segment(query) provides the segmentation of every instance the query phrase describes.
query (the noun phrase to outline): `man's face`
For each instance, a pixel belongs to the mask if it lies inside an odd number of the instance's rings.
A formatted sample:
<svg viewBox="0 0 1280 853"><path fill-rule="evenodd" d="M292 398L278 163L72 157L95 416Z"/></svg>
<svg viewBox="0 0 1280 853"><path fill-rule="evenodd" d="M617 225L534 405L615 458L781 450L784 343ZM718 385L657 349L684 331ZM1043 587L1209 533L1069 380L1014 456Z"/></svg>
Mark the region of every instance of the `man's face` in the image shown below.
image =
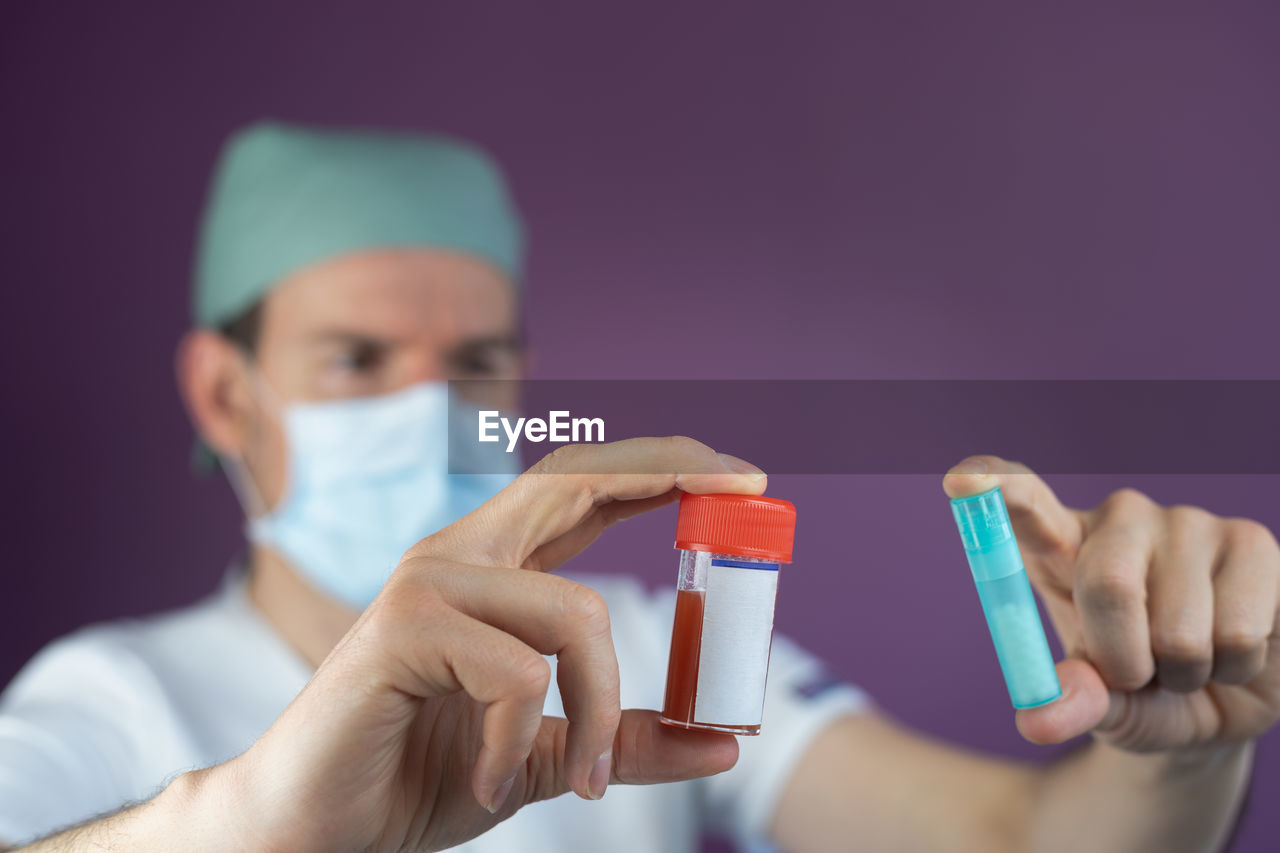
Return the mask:
<svg viewBox="0 0 1280 853"><path fill-rule="evenodd" d="M457 252L419 249L393 249L348 254L302 270L273 289L264 300L255 361L267 386L253 395L259 401L244 458L268 506L275 506L283 491L287 474L285 444L275 403L331 400L389 393L422 381L519 378L522 368L517 329L517 302L513 284L490 264ZM495 405L509 405L511 400L498 400Z"/></svg>

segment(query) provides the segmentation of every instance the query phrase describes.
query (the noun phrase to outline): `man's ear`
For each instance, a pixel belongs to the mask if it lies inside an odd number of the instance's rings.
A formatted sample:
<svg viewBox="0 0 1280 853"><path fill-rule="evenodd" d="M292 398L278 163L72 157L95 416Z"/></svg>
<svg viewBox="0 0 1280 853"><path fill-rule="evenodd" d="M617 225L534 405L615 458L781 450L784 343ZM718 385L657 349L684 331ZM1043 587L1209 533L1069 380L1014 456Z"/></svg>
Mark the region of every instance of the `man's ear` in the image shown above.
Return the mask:
<svg viewBox="0 0 1280 853"><path fill-rule="evenodd" d="M175 359L175 369L180 392L194 427L205 443L221 456L236 457L242 456L247 444L254 403L249 391L245 357L232 342L216 332L206 329L193 329L184 336L179 345Z"/></svg>

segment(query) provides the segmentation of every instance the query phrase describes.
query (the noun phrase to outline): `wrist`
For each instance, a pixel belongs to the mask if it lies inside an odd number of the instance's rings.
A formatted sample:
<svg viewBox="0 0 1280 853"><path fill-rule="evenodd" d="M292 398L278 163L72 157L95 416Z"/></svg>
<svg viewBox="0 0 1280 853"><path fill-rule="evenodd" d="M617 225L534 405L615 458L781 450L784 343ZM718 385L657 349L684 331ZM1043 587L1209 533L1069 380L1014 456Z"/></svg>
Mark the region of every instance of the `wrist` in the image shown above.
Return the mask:
<svg viewBox="0 0 1280 853"><path fill-rule="evenodd" d="M163 827L165 845L162 849L180 849L204 853L223 853L227 851L258 851L268 853L277 849L252 830L250 811L243 807L250 799L244 796L238 758L225 763L185 773L175 778L170 784L151 804L163 818L155 823L157 829Z"/></svg>
<svg viewBox="0 0 1280 853"><path fill-rule="evenodd" d="M1145 782L1166 784L1193 783L1205 778L1243 774L1251 764L1254 745L1254 741L1217 742L1152 752L1133 752L1110 744L1097 738L1096 747L1108 753L1112 761L1127 768L1136 777Z"/></svg>

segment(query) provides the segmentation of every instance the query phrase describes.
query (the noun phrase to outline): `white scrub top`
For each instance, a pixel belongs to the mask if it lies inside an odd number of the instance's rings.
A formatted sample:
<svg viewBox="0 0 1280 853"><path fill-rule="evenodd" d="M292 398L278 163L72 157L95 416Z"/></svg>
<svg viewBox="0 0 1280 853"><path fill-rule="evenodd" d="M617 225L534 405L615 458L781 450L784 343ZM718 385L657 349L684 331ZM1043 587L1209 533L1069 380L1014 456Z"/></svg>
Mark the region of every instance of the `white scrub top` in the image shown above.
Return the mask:
<svg viewBox="0 0 1280 853"><path fill-rule="evenodd" d="M247 749L304 686L312 672L249 603L242 574L233 572L217 593L191 607L143 619L92 626L55 641L33 658L0 695L0 843L19 844L154 795L179 773L226 761ZM665 785L611 786L602 801L590 802L571 795L530 806L482 836L455 849L469 853L559 853L610 849L670 853L697 850L702 832L713 831L753 847L763 839L785 782L810 741L837 717L864 709L868 700L859 689L831 680L817 660L779 636L773 643L762 735L740 738L740 760L732 771L706 779ZM675 593L653 595L627 576L573 576L601 592L608 605L621 676L621 706L658 708L662 702ZM546 704L546 714L564 715L554 680Z"/></svg>

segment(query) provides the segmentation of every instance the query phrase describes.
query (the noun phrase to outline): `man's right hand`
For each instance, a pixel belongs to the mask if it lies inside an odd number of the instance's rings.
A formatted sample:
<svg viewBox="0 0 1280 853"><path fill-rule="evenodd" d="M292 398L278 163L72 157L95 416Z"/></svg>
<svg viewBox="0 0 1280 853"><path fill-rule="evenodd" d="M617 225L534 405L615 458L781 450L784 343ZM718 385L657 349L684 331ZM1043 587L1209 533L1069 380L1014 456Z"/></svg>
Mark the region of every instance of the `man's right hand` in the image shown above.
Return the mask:
<svg viewBox="0 0 1280 853"><path fill-rule="evenodd" d="M383 590L273 726L242 756L206 771L191 789L224 812L236 847L293 850L437 850L472 839L527 804L572 791L585 798L600 798L609 782L640 784L681 780L723 772L736 762L737 742L729 736L664 728L653 711L619 709L618 669L603 598L585 586L546 573L586 547L611 523L673 501L682 492L763 493L766 477L754 467L686 438L662 438L563 448L549 455L479 510L410 549ZM551 670L543 657L554 653L567 720L541 715Z"/></svg>

